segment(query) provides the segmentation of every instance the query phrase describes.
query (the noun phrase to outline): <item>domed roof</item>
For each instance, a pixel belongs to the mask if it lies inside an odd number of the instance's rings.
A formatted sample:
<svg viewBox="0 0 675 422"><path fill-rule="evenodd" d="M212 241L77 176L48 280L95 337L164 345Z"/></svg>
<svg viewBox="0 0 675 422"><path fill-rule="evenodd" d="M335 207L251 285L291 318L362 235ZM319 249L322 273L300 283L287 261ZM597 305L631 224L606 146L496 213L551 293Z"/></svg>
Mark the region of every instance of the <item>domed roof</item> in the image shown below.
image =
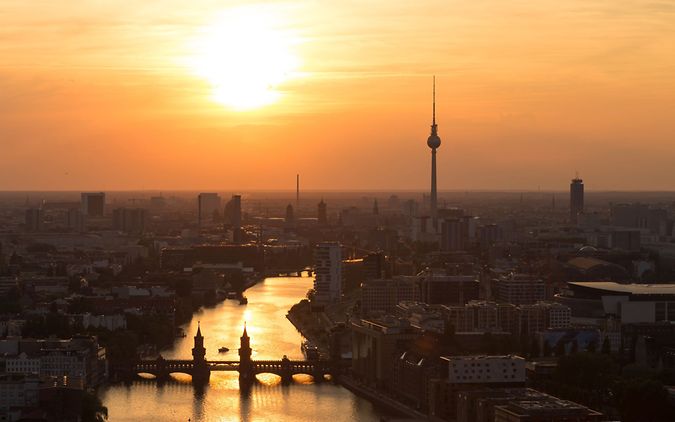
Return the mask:
<svg viewBox="0 0 675 422"><path fill-rule="evenodd" d="M434 133L429 136L427 141L427 145L431 148L437 148L441 145L441 141L440 137L436 134Z"/></svg>

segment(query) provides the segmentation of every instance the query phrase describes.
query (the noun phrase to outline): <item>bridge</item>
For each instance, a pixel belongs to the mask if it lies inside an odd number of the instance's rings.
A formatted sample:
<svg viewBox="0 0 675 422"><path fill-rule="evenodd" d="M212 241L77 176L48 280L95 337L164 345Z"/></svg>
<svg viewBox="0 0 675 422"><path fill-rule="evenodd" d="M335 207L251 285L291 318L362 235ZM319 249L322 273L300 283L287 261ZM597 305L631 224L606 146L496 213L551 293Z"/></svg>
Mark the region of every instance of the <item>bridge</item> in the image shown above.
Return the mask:
<svg viewBox="0 0 675 422"><path fill-rule="evenodd" d="M143 373L154 375L158 381L167 380L172 373L182 373L191 375L193 383L208 383L212 371L235 371L239 373L240 384L250 385L257 374L268 373L275 374L281 377L283 383L290 383L294 374L310 374L316 382L321 382L326 374L332 374L330 361L324 360L290 360L285 356L280 360L255 360L251 359L252 350L250 346L250 340L245 327L240 340L239 361L209 360L205 359L206 350L203 345L203 337L199 326L194 339L194 346L192 350L193 360L177 360L165 359L161 356L153 360L141 360L132 365L129 371L136 375Z"/></svg>

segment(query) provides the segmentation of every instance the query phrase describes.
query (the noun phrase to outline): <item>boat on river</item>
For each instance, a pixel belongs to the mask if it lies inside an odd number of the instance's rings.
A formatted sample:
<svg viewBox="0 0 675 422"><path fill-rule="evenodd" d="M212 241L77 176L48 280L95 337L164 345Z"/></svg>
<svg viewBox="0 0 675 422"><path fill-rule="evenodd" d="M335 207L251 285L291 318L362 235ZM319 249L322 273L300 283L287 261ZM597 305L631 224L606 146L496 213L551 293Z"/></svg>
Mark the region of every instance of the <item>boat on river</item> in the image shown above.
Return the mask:
<svg viewBox="0 0 675 422"><path fill-rule="evenodd" d="M224 346L218 349L219 353L225 353L229 351L230 349Z"/></svg>

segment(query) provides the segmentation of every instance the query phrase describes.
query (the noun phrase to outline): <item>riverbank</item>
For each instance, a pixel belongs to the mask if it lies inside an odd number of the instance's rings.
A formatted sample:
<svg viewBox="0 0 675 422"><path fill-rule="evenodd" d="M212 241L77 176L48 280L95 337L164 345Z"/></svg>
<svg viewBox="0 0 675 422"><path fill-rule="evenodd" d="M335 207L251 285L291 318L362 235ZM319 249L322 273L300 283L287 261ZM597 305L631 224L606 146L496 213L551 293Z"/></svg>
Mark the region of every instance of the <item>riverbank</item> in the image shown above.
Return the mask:
<svg viewBox="0 0 675 422"><path fill-rule="evenodd" d="M318 347L320 353L327 355L329 352L329 338L328 333L331 327L327 327L321 322L326 320L320 316L319 313L312 313L310 307L309 301L304 299L291 307L286 315L286 317L302 336Z"/></svg>
<svg viewBox="0 0 675 422"><path fill-rule="evenodd" d="M394 413L417 420L430 420L428 415L415 410L400 402L356 381L350 377L345 375L341 375L336 380L338 384L339 384L353 393L368 400L376 405Z"/></svg>

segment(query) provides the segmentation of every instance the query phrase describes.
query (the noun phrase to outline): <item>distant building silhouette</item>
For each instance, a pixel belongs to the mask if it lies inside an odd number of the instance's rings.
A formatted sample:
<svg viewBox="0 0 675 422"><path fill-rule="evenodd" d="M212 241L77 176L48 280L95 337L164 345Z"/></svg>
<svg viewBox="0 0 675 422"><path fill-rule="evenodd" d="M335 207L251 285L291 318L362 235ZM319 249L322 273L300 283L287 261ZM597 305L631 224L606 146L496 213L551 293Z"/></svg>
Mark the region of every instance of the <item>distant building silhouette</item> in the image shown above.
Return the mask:
<svg viewBox="0 0 675 422"><path fill-rule="evenodd" d="M201 227L203 223L208 220L212 220L215 212L219 210L221 206L221 200L220 196L216 193L200 193L198 196L198 222Z"/></svg>
<svg viewBox="0 0 675 422"><path fill-rule="evenodd" d="M37 232L42 231L43 223L43 211L39 208L30 208L25 211L25 228L27 232Z"/></svg>
<svg viewBox="0 0 675 422"><path fill-rule="evenodd" d="M328 221L327 216L327 206L323 199L323 197L318 205L318 224L323 226L327 225Z"/></svg>
<svg viewBox="0 0 675 422"><path fill-rule="evenodd" d="M241 195L233 195L231 199L226 206L226 220L228 220L232 228L233 236L233 243L241 243L243 240L243 235L241 226L242 222L241 199Z"/></svg>
<svg viewBox="0 0 675 422"><path fill-rule="evenodd" d="M576 224L578 223L578 218L579 214L583 213L584 207L584 187L583 180L577 177L571 180L570 189L570 219L571 223Z"/></svg>
<svg viewBox="0 0 675 422"><path fill-rule="evenodd" d="M105 192L97 192L95 193L81 193L81 200L82 214L89 217L101 217L104 215L105 205Z"/></svg>
<svg viewBox="0 0 675 422"><path fill-rule="evenodd" d="M139 208L118 208L113 211L113 229L116 230L128 233L139 234L145 232L146 220L146 210Z"/></svg>

